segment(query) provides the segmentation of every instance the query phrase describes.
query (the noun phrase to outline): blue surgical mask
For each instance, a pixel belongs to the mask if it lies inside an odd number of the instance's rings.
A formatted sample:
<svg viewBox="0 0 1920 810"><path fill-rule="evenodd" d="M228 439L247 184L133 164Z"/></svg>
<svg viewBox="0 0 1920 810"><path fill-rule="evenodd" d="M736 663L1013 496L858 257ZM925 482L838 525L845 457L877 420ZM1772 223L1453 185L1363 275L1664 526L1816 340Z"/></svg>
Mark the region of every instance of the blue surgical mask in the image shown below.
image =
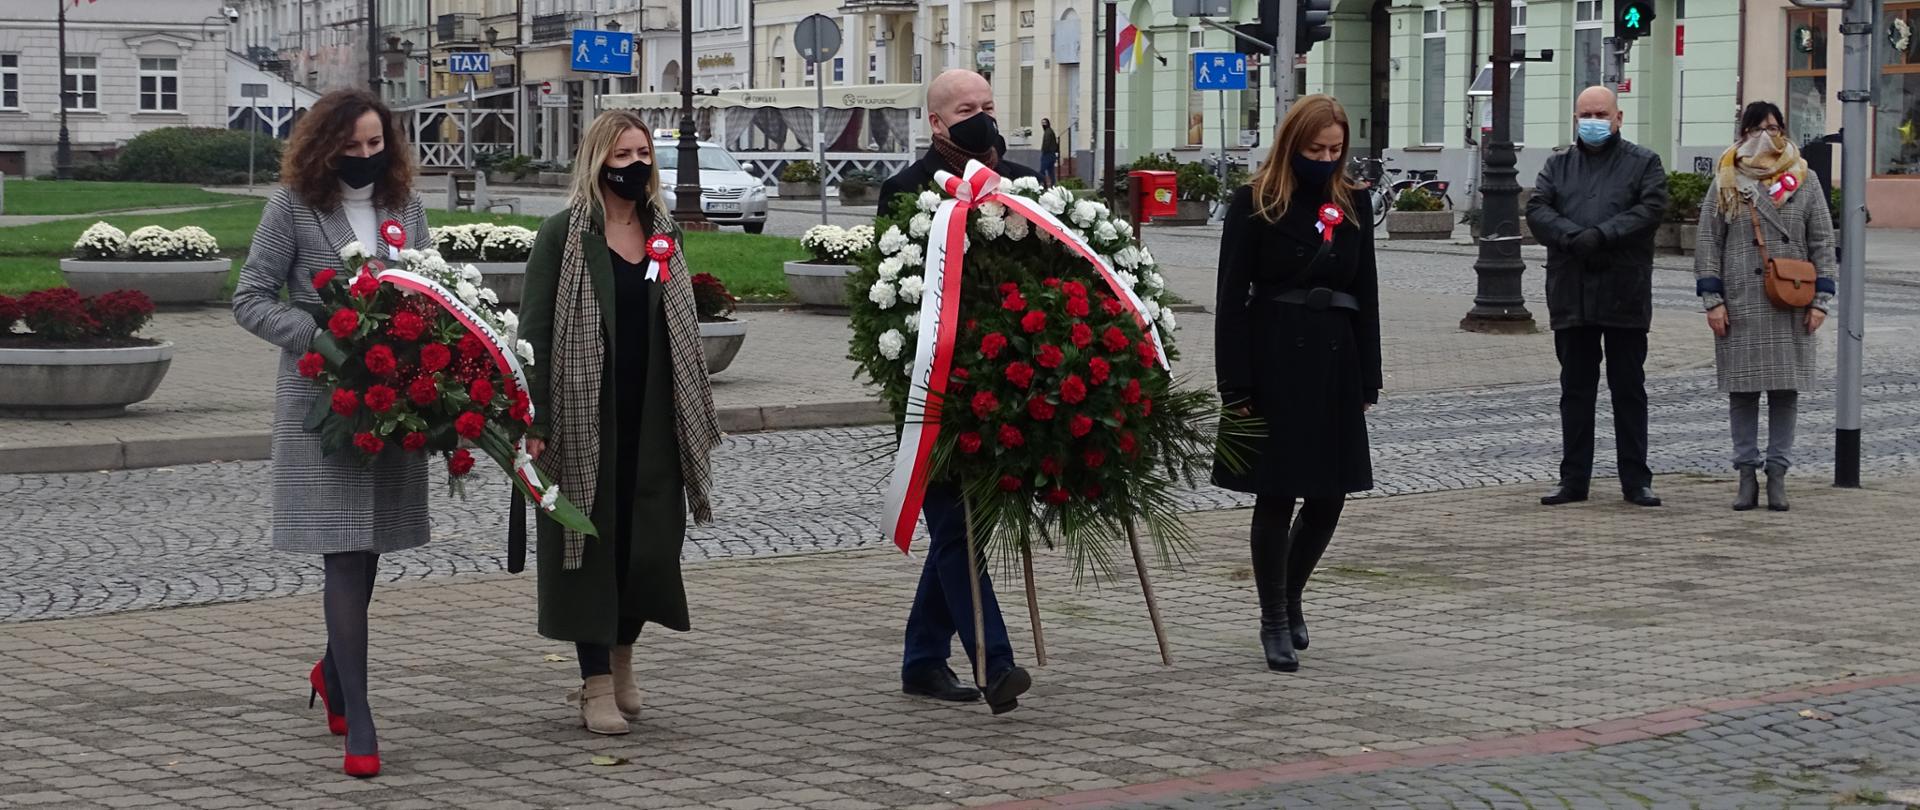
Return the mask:
<svg viewBox="0 0 1920 810"><path fill-rule="evenodd" d="M1606 143L1613 135L1611 121L1604 119L1583 118L1578 121L1577 135L1581 141L1592 147L1598 147Z"/></svg>

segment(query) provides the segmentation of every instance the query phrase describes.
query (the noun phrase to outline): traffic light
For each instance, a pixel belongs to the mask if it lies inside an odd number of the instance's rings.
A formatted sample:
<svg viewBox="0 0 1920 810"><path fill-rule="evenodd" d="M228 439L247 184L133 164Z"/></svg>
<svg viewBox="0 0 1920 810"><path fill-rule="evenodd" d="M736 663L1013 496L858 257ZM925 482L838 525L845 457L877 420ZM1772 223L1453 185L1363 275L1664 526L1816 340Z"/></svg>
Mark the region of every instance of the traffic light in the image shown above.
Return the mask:
<svg viewBox="0 0 1920 810"><path fill-rule="evenodd" d="M1295 53L1300 54L1308 53L1316 42L1330 39L1332 32L1329 21L1333 0L1295 0L1297 15Z"/></svg>
<svg viewBox="0 0 1920 810"><path fill-rule="evenodd" d="M1656 16L1652 0L1619 0L1616 4L1615 37L1624 40L1638 39L1650 33L1652 23Z"/></svg>
<svg viewBox="0 0 1920 810"><path fill-rule="evenodd" d="M1257 40L1262 43L1271 43L1274 38L1273 32L1265 30L1261 24L1256 22L1236 25L1235 30L1241 35ZM1271 46L1266 44L1257 45L1240 37L1234 37L1234 46L1237 53L1252 55L1266 55L1272 52Z"/></svg>

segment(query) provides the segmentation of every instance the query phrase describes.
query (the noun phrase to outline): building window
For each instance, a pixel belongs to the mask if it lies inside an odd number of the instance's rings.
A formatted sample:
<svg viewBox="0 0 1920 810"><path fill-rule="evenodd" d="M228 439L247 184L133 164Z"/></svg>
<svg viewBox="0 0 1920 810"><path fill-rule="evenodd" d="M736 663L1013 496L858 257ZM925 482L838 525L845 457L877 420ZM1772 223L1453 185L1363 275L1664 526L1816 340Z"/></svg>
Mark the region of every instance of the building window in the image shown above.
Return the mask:
<svg viewBox="0 0 1920 810"><path fill-rule="evenodd" d="M139 106L140 111L161 112L179 111L179 82L178 59L172 58L141 57L139 61L139 85L140 89Z"/></svg>
<svg viewBox="0 0 1920 810"><path fill-rule="evenodd" d="M1786 13L1786 96L1783 101L1787 133L1795 144L1804 144L1827 133L1825 125L1828 12L1824 10L1794 10Z"/></svg>
<svg viewBox="0 0 1920 810"><path fill-rule="evenodd" d="M19 108L19 79L18 54L0 54L0 109L7 109L11 110Z"/></svg>
<svg viewBox="0 0 1920 810"><path fill-rule="evenodd" d="M1882 42L1885 59L1880 68L1879 103L1875 124L1874 173L1878 175L1920 176L1920 36L1915 35L1915 28L1920 26L1920 3L1887 3L1882 24L1875 35L1888 38Z"/></svg>
<svg viewBox="0 0 1920 810"><path fill-rule="evenodd" d="M805 64L803 86L810 87L814 86L817 74L817 63L808 60Z"/></svg>
<svg viewBox="0 0 1920 810"><path fill-rule="evenodd" d="M1019 12L1019 27L1023 29L1029 29L1034 27L1035 21L1035 13L1032 9Z"/></svg>
<svg viewBox="0 0 1920 810"><path fill-rule="evenodd" d="M923 54L915 53L912 57L912 68L913 82L917 84L923 82Z"/></svg>
<svg viewBox="0 0 1920 810"><path fill-rule="evenodd" d="M996 15L992 14L985 14L981 16L981 32L992 32L996 30Z"/></svg>
<svg viewBox="0 0 1920 810"><path fill-rule="evenodd" d="M1574 68L1574 89L1576 93L1584 88L1603 84L1605 64L1602 0L1577 0L1574 36L1575 63Z"/></svg>
<svg viewBox="0 0 1920 810"><path fill-rule="evenodd" d="M97 56L67 56L65 65L66 69L63 78L63 93L66 110L94 111L98 110L98 87Z"/></svg>
<svg viewBox="0 0 1920 810"><path fill-rule="evenodd" d="M1421 143L1436 145L1444 143L1446 86L1446 38L1444 9L1425 10L1422 46L1422 114Z"/></svg>
<svg viewBox="0 0 1920 810"><path fill-rule="evenodd" d="M1189 48L1193 50L1198 50L1204 48L1204 32L1198 30L1194 30L1189 32Z"/></svg>
<svg viewBox="0 0 1920 810"><path fill-rule="evenodd" d="M845 57L835 57L833 63L833 81L836 85L844 83L845 79Z"/></svg>

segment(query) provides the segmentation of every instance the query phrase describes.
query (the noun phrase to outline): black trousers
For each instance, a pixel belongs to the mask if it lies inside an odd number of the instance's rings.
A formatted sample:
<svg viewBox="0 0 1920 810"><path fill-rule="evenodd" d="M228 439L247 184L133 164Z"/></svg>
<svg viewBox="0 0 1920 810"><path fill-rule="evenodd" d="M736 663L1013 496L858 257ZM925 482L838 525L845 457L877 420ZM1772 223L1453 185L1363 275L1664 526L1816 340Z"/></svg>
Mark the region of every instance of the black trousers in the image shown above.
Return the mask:
<svg viewBox="0 0 1920 810"><path fill-rule="evenodd" d="M1652 484L1652 475L1647 463L1648 441L1648 402L1645 386L1644 365L1648 351L1648 331L1597 326L1567 328L1555 332L1556 351L1561 367L1560 411L1563 434L1563 454L1560 472L1561 485L1585 492L1591 479L1595 440L1595 413L1603 358L1613 406L1617 462L1622 490L1629 492Z"/></svg>
<svg viewBox="0 0 1920 810"><path fill-rule="evenodd" d="M634 512L633 499L629 497L614 503L615 523L613 537L614 563L620 596L617 604L624 605L631 560L631 539L633 535ZM616 445L616 492L629 493L634 491L640 448L637 418L630 420L635 429L622 433ZM576 650L582 679L611 674L611 647L579 641ZM631 646L641 632L640 622L622 616L616 629L618 644ZM605 539L592 542L610 542Z"/></svg>

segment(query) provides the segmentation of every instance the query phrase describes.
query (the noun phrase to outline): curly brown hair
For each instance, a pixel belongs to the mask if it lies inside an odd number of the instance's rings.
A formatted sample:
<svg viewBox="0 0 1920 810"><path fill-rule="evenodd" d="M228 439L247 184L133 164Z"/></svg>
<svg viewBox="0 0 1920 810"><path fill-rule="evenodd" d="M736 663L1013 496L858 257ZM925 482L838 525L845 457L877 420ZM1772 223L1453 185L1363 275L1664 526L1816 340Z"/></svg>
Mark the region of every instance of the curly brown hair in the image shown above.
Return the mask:
<svg viewBox="0 0 1920 810"><path fill-rule="evenodd" d="M375 181L374 202L377 207L388 210L402 210L410 200L414 168L410 149L394 113L378 96L365 89L343 89L327 93L302 114L294 129L282 160L281 175L286 185L308 205L319 210L331 210L338 207L342 198L336 160L342 151L341 143L350 137L359 119L368 112L377 113L381 121L385 151L390 154L385 174Z"/></svg>

